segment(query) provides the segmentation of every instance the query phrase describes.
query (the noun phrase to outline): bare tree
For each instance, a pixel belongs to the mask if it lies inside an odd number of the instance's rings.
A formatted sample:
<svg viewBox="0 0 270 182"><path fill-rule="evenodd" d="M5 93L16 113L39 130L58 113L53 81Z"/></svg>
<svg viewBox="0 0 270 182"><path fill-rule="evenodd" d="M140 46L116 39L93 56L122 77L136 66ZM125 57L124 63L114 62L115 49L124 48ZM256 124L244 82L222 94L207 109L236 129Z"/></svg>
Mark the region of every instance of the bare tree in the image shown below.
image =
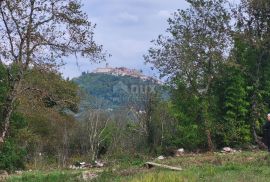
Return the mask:
<svg viewBox="0 0 270 182"><path fill-rule="evenodd" d="M4 142L10 123L10 118L14 109L14 104L17 100L17 96L23 91L23 81L26 71L33 67L43 70L50 70L55 69L64 63L63 58L72 54L88 58L92 61L97 61L104 60L105 55L102 52L102 47L96 44L93 39L93 29L96 27L89 22L86 14L81 11L81 4L79 0L2 0L0 3L0 16L1 20L0 25L0 62L8 65L8 71L9 93L2 109L1 118L2 127L0 131L0 143Z"/></svg>
<svg viewBox="0 0 270 182"><path fill-rule="evenodd" d="M102 143L106 138L105 131L107 127L109 121L109 117L103 111L96 109L90 109L85 112L82 126L83 126L82 132L83 131L84 131L86 136L85 139L87 143L88 148L88 152L91 156L91 160L95 161L94 160L98 157L98 152Z"/></svg>

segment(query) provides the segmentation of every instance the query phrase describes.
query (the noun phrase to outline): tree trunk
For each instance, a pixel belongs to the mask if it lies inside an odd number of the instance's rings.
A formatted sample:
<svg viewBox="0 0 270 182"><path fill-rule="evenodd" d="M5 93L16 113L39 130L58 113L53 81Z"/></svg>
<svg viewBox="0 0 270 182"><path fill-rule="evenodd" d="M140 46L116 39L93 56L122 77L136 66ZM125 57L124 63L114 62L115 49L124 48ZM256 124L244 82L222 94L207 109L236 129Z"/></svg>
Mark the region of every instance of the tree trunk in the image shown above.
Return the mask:
<svg viewBox="0 0 270 182"><path fill-rule="evenodd" d="M261 140L258 136L256 132L255 126L254 128L253 126L253 136L256 143L258 144L259 148L263 149L267 149L267 147Z"/></svg>
<svg viewBox="0 0 270 182"><path fill-rule="evenodd" d="M4 106L2 113L2 119L3 117L1 132L0 140L0 144L4 143L4 141L6 137L7 132L10 124L10 120L13 110L13 104L16 99L15 98L12 94L8 97L8 98Z"/></svg>
<svg viewBox="0 0 270 182"><path fill-rule="evenodd" d="M214 148L212 140L211 133L209 129L206 129L207 140L208 146L208 150L211 152L215 151L214 150Z"/></svg>
<svg viewBox="0 0 270 182"><path fill-rule="evenodd" d="M258 99L256 92L257 94L257 90L256 90L253 95L252 97L253 103L252 101L251 114L251 118L252 122L251 124L252 128L252 132L254 140L258 145L259 147L264 149L267 148L266 146L259 138L256 131L256 122L259 118L260 116L259 105L257 99L258 101L257 97Z"/></svg>
<svg viewBox="0 0 270 182"><path fill-rule="evenodd" d="M208 117L209 113L208 114L209 106L209 102L208 100L204 100L206 101L202 103L203 105L203 110L201 111L203 111L202 115L203 113L203 117L205 128L205 132L207 139L208 149L211 153L212 152L214 151L214 147L211 134L211 125L209 119L209 115Z"/></svg>
<svg viewBox="0 0 270 182"><path fill-rule="evenodd" d="M10 124L10 120L14 109L14 106L13 105L17 98L19 90L20 90L21 84L21 77L20 75L19 81L15 82L12 88L11 89L10 94L8 95L1 114L2 114L2 123L1 121L2 126L0 136L0 144L3 144L5 140Z"/></svg>

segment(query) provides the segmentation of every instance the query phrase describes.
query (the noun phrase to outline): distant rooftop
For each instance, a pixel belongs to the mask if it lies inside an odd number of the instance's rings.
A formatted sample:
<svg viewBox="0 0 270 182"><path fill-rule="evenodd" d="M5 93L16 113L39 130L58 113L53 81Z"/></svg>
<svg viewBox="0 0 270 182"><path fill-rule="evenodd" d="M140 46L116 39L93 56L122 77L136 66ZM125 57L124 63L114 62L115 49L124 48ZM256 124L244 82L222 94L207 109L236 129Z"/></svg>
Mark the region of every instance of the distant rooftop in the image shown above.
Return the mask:
<svg viewBox="0 0 270 182"><path fill-rule="evenodd" d="M159 83L161 82L149 76L144 75L141 71L135 69L131 69L124 67L118 67L114 68L107 66L103 68L98 68L91 73L98 73L109 74L119 76L129 76L142 79L143 80L152 80L157 82Z"/></svg>

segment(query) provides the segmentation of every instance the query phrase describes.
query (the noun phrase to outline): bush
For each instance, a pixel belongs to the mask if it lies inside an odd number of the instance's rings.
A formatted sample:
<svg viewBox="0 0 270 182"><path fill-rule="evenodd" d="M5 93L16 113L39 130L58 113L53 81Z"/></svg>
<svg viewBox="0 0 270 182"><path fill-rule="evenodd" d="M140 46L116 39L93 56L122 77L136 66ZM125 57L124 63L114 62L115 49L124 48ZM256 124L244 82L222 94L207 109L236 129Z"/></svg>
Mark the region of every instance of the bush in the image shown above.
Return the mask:
<svg viewBox="0 0 270 182"><path fill-rule="evenodd" d="M0 149L0 169L9 171L13 171L19 169L24 169L24 164L26 153L26 152L24 149L17 147L15 143L11 140L7 140Z"/></svg>

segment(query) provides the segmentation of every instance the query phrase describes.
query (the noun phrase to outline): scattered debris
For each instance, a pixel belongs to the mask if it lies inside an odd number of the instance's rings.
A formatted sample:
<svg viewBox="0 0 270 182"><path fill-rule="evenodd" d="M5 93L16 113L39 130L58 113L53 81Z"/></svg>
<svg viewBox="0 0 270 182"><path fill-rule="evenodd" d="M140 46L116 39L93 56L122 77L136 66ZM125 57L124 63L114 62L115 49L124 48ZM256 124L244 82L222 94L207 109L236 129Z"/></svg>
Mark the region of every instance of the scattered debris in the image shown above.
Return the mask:
<svg viewBox="0 0 270 182"><path fill-rule="evenodd" d="M178 167L174 167L166 165L156 163L150 162L146 162L145 164L147 168L157 167L166 168L164 169L169 169L177 171L182 171L182 168Z"/></svg>
<svg viewBox="0 0 270 182"><path fill-rule="evenodd" d="M164 156L160 156L156 159L163 160L166 158Z"/></svg>
<svg viewBox="0 0 270 182"><path fill-rule="evenodd" d="M230 153L243 152L240 150L238 151L229 147L224 147L221 152L224 153Z"/></svg>
<svg viewBox="0 0 270 182"><path fill-rule="evenodd" d="M72 169L78 170L79 169L87 169L97 167L95 168L100 168L105 166L105 163L104 163L100 161L95 161L94 164L83 162L77 162L73 165L70 165L69 168Z"/></svg>
<svg viewBox="0 0 270 182"><path fill-rule="evenodd" d="M77 162L73 165L70 165L69 168L72 169L76 169L74 170L81 169L91 168L94 166L92 164L84 162Z"/></svg>
<svg viewBox="0 0 270 182"><path fill-rule="evenodd" d="M103 167L104 167L104 163L100 161L95 161L95 167L100 167L98 168Z"/></svg>
<svg viewBox="0 0 270 182"><path fill-rule="evenodd" d="M98 177L98 175L92 172L88 171L84 171L83 173L82 171L81 177L84 181L88 181L93 180L93 179Z"/></svg>
<svg viewBox="0 0 270 182"><path fill-rule="evenodd" d="M183 155L184 154L184 150L185 149L181 148L175 151L175 157L178 157Z"/></svg>

